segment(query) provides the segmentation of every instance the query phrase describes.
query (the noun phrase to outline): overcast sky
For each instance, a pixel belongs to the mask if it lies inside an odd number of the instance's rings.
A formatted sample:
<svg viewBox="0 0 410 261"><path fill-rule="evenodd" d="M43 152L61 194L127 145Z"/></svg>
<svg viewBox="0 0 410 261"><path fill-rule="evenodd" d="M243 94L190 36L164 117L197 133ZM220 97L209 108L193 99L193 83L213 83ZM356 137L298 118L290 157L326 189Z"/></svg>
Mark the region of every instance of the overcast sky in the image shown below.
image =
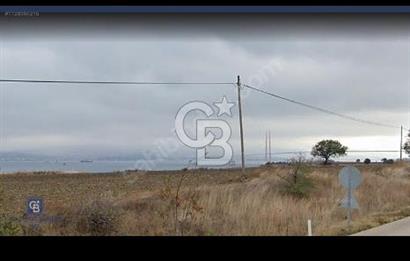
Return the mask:
<svg viewBox="0 0 410 261"><path fill-rule="evenodd" d="M234 82L237 74L241 75L242 82L290 98L359 118L393 125L410 127L410 63L409 20L403 17L377 16L363 18L342 16L261 16L232 15L228 17L204 15L182 17L129 15L125 17L101 16L54 16L40 15L40 17L0 17L1 50L0 63L0 79L13 79L116 81L162 81ZM57 84L1 83L0 151L15 151L45 154L113 155L123 153L140 153L155 146L155 142L162 139L177 139L173 131L175 115L181 106L192 100L200 100L211 104L221 100L224 95L232 102L237 102L235 86L199 85L182 85L113 86ZM244 128L247 153L264 153L264 131L272 130L272 151L310 150L314 143L325 138L337 139L352 149L398 149L400 130L364 124L342 119L278 100L259 93L245 90L243 102ZM232 118L223 116L231 125L233 131L231 141L236 156L239 152L238 133L238 110L235 104ZM182 146L179 155L191 155L193 151Z"/></svg>

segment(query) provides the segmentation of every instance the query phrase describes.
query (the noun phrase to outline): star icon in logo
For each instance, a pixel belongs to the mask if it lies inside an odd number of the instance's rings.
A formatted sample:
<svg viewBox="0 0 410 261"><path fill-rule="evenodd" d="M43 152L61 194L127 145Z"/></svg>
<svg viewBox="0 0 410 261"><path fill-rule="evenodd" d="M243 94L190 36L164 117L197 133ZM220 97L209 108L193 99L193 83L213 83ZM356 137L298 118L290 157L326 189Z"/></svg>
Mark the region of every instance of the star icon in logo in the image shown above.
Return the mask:
<svg viewBox="0 0 410 261"><path fill-rule="evenodd" d="M231 108L236 104L228 101L226 97L227 96L224 96L221 102L215 102L214 105L218 107L219 111L218 112L218 117L224 114L226 114L231 117L232 117Z"/></svg>

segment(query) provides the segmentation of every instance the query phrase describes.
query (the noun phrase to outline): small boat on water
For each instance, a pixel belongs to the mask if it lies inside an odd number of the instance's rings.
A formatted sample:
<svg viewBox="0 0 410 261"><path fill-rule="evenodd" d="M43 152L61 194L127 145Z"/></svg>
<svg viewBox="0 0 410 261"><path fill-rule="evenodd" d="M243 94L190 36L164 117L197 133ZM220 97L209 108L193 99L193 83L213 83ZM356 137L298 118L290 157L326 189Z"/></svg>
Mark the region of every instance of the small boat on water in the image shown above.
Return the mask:
<svg viewBox="0 0 410 261"><path fill-rule="evenodd" d="M94 161L90 160L82 160L79 162L84 163L90 163Z"/></svg>

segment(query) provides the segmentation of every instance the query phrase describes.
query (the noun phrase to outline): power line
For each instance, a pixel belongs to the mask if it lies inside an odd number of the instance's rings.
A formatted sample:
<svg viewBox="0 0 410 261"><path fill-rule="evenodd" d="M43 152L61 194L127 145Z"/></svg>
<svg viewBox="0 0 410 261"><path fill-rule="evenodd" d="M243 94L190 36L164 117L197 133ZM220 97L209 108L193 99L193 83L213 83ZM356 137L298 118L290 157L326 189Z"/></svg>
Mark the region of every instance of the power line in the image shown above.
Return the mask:
<svg viewBox="0 0 410 261"><path fill-rule="evenodd" d="M111 84L126 85L212 85L230 85L235 83L229 82L157 82L145 81L141 82L137 81L88 81L66 80L42 80L22 79L0 79L0 82L19 83L47 83L70 84L106 84L113 85Z"/></svg>
<svg viewBox="0 0 410 261"><path fill-rule="evenodd" d="M380 123L372 121L365 120L357 118L339 113L326 109L322 108L302 102L301 102L281 96L261 89L260 89L246 84L242 84L243 86L256 91L273 97L293 103L302 106L325 113L329 114L354 121L362 123L380 126L384 127L395 128L400 128L400 126L396 126L388 124Z"/></svg>
<svg viewBox="0 0 410 261"><path fill-rule="evenodd" d="M364 153L368 152L377 153L388 153L399 152L399 150L348 150L345 152L350 153ZM305 153L309 153L312 151L286 151L284 152L273 152L270 154L275 155L283 155L290 154ZM252 156L265 155L261 153L253 153L245 155Z"/></svg>
<svg viewBox="0 0 410 261"><path fill-rule="evenodd" d="M68 80L45 80L23 79L0 79L0 82L17 83L43 83L72 84L86 84L123 85L233 85L237 83L229 82L164 82L142 81L90 81ZM401 127L388 124L365 120L358 118L346 115L312 105L284 97L246 84L241 85L248 88L271 96L277 98L302 106L346 119L352 120L357 122L391 128L399 128ZM403 130L410 131L409 129L403 127Z"/></svg>
<svg viewBox="0 0 410 261"><path fill-rule="evenodd" d="M350 153L368 153L366 152L375 153L390 153L399 152L399 150L348 150L345 152ZM305 153L309 153L312 151L286 151L282 152L271 152L272 155L283 155L292 154ZM165 160L193 160L197 159L195 157L187 156L182 156L178 157L167 157L163 159ZM263 153L246 153L245 156L265 156L265 154Z"/></svg>

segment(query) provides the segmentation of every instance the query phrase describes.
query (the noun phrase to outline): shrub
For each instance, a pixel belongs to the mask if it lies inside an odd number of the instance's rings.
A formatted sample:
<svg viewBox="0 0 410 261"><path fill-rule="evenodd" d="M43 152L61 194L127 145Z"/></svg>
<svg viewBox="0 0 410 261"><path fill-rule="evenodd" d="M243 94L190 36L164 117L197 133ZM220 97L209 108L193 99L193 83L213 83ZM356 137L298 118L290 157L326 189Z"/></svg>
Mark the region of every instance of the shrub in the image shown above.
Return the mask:
<svg viewBox="0 0 410 261"><path fill-rule="evenodd" d="M371 160L367 158L364 160L365 165L366 164L370 164L371 162Z"/></svg>
<svg viewBox="0 0 410 261"><path fill-rule="evenodd" d="M11 218L4 215L1 215L0 218L0 236L14 236L20 234L21 230L21 226L14 220Z"/></svg>
<svg viewBox="0 0 410 261"><path fill-rule="evenodd" d="M392 159L385 159L383 160L382 160L384 164L393 164L394 162L394 160Z"/></svg>
<svg viewBox="0 0 410 261"><path fill-rule="evenodd" d="M289 182L284 185L284 192L285 192L291 195L302 198L303 197L307 197L313 187L313 185L310 180L303 176L299 177L296 182Z"/></svg>
<svg viewBox="0 0 410 261"><path fill-rule="evenodd" d="M119 224L119 215L115 208L113 207L111 203L100 201L94 201L89 205L80 210L76 224L76 230L82 234L88 234L94 236L103 236L112 235L117 233L117 228Z"/></svg>
<svg viewBox="0 0 410 261"><path fill-rule="evenodd" d="M3 214L0 214L0 236L13 236L19 234L21 230L20 226L16 221L9 217ZM2 209L3 197L4 197L2 188L0 183L0 210Z"/></svg>
<svg viewBox="0 0 410 261"><path fill-rule="evenodd" d="M310 167L303 156L300 156L291 160L290 164L292 167L290 174L284 177L280 176L284 181L283 188L282 192L301 198L303 197L307 197L311 191L314 187L313 183L306 175L311 171Z"/></svg>
<svg viewBox="0 0 410 261"><path fill-rule="evenodd" d="M174 227L174 231L175 235L184 235L191 232L196 229L199 229L194 225L194 221L200 213L202 213L203 208L199 205L199 195L198 191L194 190L187 190L183 188L183 184L187 176L185 172L184 174L180 176L175 187L170 183L169 177L165 179L165 184L164 188L160 192L160 199L165 203L166 207L160 214L162 218L166 221L170 220L170 216L173 221Z"/></svg>

